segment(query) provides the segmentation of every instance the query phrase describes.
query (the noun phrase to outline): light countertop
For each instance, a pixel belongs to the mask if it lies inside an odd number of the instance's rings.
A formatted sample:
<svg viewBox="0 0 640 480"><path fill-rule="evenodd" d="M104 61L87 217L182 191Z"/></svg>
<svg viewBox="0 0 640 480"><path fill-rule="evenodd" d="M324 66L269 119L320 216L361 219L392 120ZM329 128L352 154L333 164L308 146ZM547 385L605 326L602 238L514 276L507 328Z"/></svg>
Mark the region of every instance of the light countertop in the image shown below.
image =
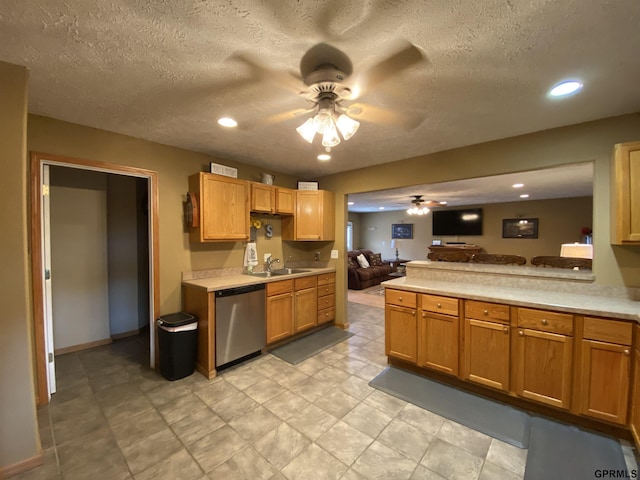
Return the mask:
<svg viewBox="0 0 640 480"><path fill-rule="evenodd" d="M467 283L420 278L408 276L383 282L382 285L387 288L399 288L414 292L457 297L466 299L508 304L516 306L549 309L570 313L640 321L640 302L627 298L531 289L527 288L513 288L504 286L488 285L477 283Z"/></svg>
<svg viewBox="0 0 640 480"><path fill-rule="evenodd" d="M335 267L327 267L313 268L302 267L306 272L283 275L276 275L268 278L238 273L214 276L203 278L196 278L182 281L183 285L204 289L209 292L249 285L268 283L276 281L279 281L326 273L331 273L335 272Z"/></svg>

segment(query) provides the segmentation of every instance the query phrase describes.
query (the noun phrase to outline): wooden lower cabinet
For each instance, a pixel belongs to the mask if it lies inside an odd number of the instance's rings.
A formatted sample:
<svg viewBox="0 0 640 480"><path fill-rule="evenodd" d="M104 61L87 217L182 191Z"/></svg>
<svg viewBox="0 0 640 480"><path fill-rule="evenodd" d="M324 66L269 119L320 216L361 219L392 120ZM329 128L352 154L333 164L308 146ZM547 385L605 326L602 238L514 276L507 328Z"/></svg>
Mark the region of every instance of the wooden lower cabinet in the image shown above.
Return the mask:
<svg viewBox="0 0 640 480"><path fill-rule="evenodd" d="M395 357L401 360L415 364L417 361L417 341L416 334L417 328L416 309L387 304L385 308L385 351L386 355Z"/></svg>
<svg viewBox="0 0 640 480"><path fill-rule="evenodd" d="M318 308L317 321L318 325L329 323L335 319L335 273L329 273L327 274L318 275L317 282Z"/></svg>
<svg viewBox="0 0 640 480"><path fill-rule="evenodd" d="M570 406L572 370L573 338L565 335L523 328L519 328L515 344L515 356L514 360L515 376L515 393L522 397L555 407L568 410Z"/></svg>
<svg viewBox="0 0 640 480"><path fill-rule="evenodd" d="M630 381L633 326L630 322L619 322L605 319L586 317L584 319L581 359L579 397L581 414L619 424L627 424Z"/></svg>
<svg viewBox="0 0 640 480"><path fill-rule="evenodd" d="M294 306L294 334L313 327L317 325L318 304L317 303L317 276L306 277L295 279Z"/></svg>
<svg viewBox="0 0 640 480"><path fill-rule="evenodd" d="M469 318L464 319L464 340L462 362L463 379L502 391L509 391L510 361L510 327L505 324Z"/></svg>
<svg viewBox="0 0 640 480"><path fill-rule="evenodd" d="M462 347L462 379L502 391L509 391L510 385L510 360L511 354L510 343L510 307L506 305L480 301L464 300L464 322Z"/></svg>
<svg viewBox="0 0 640 480"><path fill-rule="evenodd" d="M633 384L630 403L631 404L630 423L631 431L637 446L640 446L640 325L634 325L634 333L635 337L633 363Z"/></svg>
<svg viewBox="0 0 640 480"><path fill-rule="evenodd" d="M294 285L292 280L275 282L266 284L266 344L268 345L290 337L294 332L293 313L294 315L293 292Z"/></svg>
<svg viewBox="0 0 640 480"><path fill-rule="evenodd" d="M454 298L423 294L419 296L421 308L418 319L418 365L453 375L457 375L459 370L459 300Z"/></svg>

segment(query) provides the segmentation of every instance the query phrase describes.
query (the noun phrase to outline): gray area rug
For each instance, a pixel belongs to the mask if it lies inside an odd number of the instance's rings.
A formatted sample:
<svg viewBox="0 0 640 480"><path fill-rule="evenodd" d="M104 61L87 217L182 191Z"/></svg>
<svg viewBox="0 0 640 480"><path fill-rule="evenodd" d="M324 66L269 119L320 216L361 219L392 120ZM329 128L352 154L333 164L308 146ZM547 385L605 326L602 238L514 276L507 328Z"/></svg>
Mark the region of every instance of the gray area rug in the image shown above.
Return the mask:
<svg viewBox="0 0 640 480"><path fill-rule="evenodd" d="M371 386L461 424L516 446L528 449L524 480L564 480L602 478L633 478L634 471L628 471L620 443L617 439L584 430L574 426L535 416L502 403L484 398L400 369L388 367L370 382ZM604 472L619 472L617 477L603 477Z"/></svg>
<svg viewBox="0 0 640 480"><path fill-rule="evenodd" d="M388 367L370 382L371 386L449 419L503 441L521 448L527 448L529 440L529 427L530 417L528 413L505 404L490 400L394 367Z"/></svg>
<svg viewBox="0 0 640 480"><path fill-rule="evenodd" d="M299 363L328 348L354 335L354 333L332 326L323 329L270 351L270 353L287 362L294 365Z"/></svg>
<svg viewBox="0 0 640 480"><path fill-rule="evenodd" d="M627 471L625 460L619 441L613 438L589 432L574 426L564 424L538 417L532 417L529 448L524 480L582 479L603 478L634 478L631 471ZM602 477L604 471L608 472L616 471L618 476Z"/></svg>

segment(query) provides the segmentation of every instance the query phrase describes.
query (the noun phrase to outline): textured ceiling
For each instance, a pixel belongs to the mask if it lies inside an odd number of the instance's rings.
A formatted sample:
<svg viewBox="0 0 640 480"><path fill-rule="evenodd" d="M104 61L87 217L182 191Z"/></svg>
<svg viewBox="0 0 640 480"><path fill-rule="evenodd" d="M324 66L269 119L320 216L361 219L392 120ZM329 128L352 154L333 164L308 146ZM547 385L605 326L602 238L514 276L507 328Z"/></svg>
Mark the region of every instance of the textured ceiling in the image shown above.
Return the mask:
<svg viewBox="0 0 640 480"><path fill-rule="evenodd" d="M83 0L0 0L0 60L29 67L29 112L243 162L306 179L559 126L640 111L640 2L636 0L407 0L354 1L160 0L150 1L116 0L91 2ZM356 136L334 148L330 162L316 160L323 147L304 142L294 130L305 117L295 117L276 123L262 123L273 115L308 106L296 92L296 74L305 51L323 41L343 51L352 60L354 78L391 52L397 40L406 39L420 49L428 61L410 67L365 92L357 101L388 110L382 117L390 123L363 122ZM581 94L556 102L545 97L550 85L567 78L579 78L586 84ZM241 124L236 130L223 130L215 121L222 115L234 116ZM407 128L401 118L420 118L419 125Z"/></svg>

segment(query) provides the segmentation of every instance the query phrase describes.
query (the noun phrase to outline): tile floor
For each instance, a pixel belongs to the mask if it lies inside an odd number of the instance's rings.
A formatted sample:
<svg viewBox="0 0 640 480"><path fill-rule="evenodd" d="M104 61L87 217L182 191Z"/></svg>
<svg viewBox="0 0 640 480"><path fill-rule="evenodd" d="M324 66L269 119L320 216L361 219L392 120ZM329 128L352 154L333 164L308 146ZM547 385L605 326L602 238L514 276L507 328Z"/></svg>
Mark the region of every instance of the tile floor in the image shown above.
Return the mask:
<svg viewBox="0 0 640 480"><path fill-rule="evenodd" d="M171 383L144 366L147 356L143 338L124 339L110 345L57 357L58 390L48 407L39 409L40 430L45 454L44 465L13 478L20 479L180 479L271 480L374 479L522 479L528 451L521 450L369 387L367 383L385 367L383 309L349 302L352 337L294 367L268 354L223 372L211 381L198 374Z"/></svg>

